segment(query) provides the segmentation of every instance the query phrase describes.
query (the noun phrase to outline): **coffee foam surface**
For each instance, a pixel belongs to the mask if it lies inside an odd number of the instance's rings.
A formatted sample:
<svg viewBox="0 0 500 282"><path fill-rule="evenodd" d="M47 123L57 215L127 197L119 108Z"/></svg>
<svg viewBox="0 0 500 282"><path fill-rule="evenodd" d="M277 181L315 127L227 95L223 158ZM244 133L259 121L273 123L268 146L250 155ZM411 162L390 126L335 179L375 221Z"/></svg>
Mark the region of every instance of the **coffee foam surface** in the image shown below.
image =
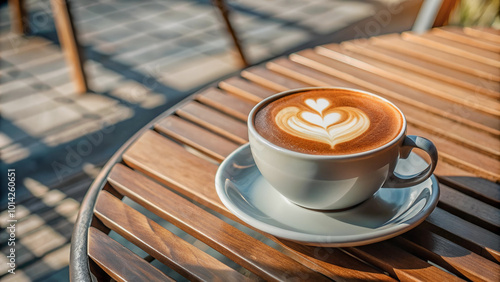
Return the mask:
<svg viewBox="0 0 500 282"><path fill-rule="evenodd" d="M387 143L396 137L402 128L402 117L397 109L377 98L366 94L342 89L322 89L292 94L274 101L260 109L256 115L254 124L258 133L271 142L284 148L304 153L337 155L357 153L376 148Z"/></svg>

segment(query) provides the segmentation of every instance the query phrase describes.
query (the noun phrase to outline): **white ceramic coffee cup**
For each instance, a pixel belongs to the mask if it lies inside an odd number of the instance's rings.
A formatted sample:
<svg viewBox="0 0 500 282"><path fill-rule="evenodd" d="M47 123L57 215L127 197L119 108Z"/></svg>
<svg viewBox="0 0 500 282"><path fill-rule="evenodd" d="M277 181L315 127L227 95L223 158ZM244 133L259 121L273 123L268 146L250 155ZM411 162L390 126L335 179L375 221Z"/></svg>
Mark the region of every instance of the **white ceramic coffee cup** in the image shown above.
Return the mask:
<svg viewBox="0 0 500 282"><path fill-rule="evenodd" d="M388 100L368 92L354 89L340 88L323 88L305 88L291 90L276 94L258 103L249 114L248 125L249 139L252 155L259 170L263 176L275 189L292 202L303 207L319 210L330 210L345 209L359 204L368 199L382 187L393 188L403 188L419 184L431 176L437 164L438 156L436 148L432 142L420 136L406 135L406 120L402 112ZM400 112L402 117L402 125L399 134L391 141L375 149L359 153L344 155L315 155L296 152L281 147L268 141L256 131L254 121L256 114L263 106L284 96L314 89L342 89L370 95L390 104ZM427 168L415 175L407 176L400 175L394 171L399 158L406 158L413 148L420 148L430 156L430 163Z"/></svg>

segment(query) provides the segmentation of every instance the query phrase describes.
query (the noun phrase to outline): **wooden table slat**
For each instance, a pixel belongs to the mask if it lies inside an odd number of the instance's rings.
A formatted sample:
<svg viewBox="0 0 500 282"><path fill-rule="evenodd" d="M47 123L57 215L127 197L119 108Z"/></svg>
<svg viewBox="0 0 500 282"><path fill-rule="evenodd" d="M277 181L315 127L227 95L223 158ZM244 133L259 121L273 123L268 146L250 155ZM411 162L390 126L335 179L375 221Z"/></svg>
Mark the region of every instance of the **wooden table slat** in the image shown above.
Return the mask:
<svg viewBox="0 0 500 282"><path fill-rule="evenodd" d="M248 132L246 124L214 109L208 107L196 102L190 102L176 111L176 114L184 118L209 129L239 144L243 144L248 142Z"/></svg>
<svg viewBox="0 0 500 282"><path fill-rule="evenodd" d="M363 257L366 260L376 266L386 271L399 280L416 281L436 281L441 279L444 281L461 281L463 280L438 268L387 242L379 242L379 243L353 248L347 248L347 250L357 256Z"/></svg>
<svg viewBox="0 0 500 282"><path fill-rule="evenodd" d="M228 92L232 93L253 102L257 103L263 99L268 97L278 92L250 83L242 78L234 77L223 81L219 83L219 87L224 90ZM246 91L242 91L242 89L246 89L249 88L253 91L250 92Z"/></svg>
<svg viewBox="0 0 500 282"><path fill-rule="evenodd" d="M114 279L118 281L175 281L156 268L105 234L98 230L91 227L88 231L88 249L89 257L98 265L102 268ZM128 265L132 265L135 267L124 267Z"/></svg>
<svg viewBox="0 0 500 282"><path fill-rule="evenodd" d="M465 194L475 198L496 207L500 207L500 185L496 183L480 178L472 176L468 176L461 174L457 174L454 176L449 176L441 177L440 182L452 187L456 190L458 190Z"/></svg>
<svg viewBox="0 0 500 282"><path fill-rule="evenodd" d="M473 90L466 89L445 83L443 81L428 77L410 70L368 57L342 48L337 44L333 44L316 48L315 51L319 54L327 57L356 67L391 80L422 91L428 94L473 108L495 116L500 116L500 102L496 99L475 94Z"/></svg>
<svg viewBox="0 0 500 282"><path fill-rule="evenodd" d="M159 261L168 266L191 281L227 281L231 280L238 281L244 281L248 280L246 277L204 252L185 241L137 211L127 205L109 193L102 191L99 196L95 209L96 216L107 226L119 234L145 251ZM115 170L110 176L114 181L120 182L119 175ZM117 167L118 170L123 167Z"/></svg>
<svg viewBox="0 0 500 282"><path fill-rule="evenodd" d="M418 115L418 110L412 107L403 105L399 108L403 111L410 127L418 128L426 132L425 136L438 136L459 145L475 151L497 160L500 159L500 138L491 135L473 128L464 125L432 114L424 114Z"/></svg>
<svg viewBox="0 0 500 282"><path fill-rule="evenodd" d="M500 68L500 55L499 53L483 50L479 48L440 37L437 36L431 33L423 34L417 34L410 32L405 32L400 36L405 40L410 41L430 47L435 48L441 51L444 51L450 54L454 54L458 56L472 60L498 68Z"/></svg>
<svg viewBox="0 0 500 282"><path fill-rule="evenodd" d="M490 281L494 282L500 280L500 265L499 265L476 254L434 233L430 232L421 226L419 226L414 229L394 239L406 248L418 254L454 273L459 276L463 276L474 281Z"/></svg>
<svg viewBox="0 0 500 282"><path fill-rule="evenodd" d="M463 32L464 30L464 33L470 36L476 37L500 44L500 35L498 31L490 28L484 28L464 27Z"/></svg>
<svg viewBox="0 0 500 282"><path fill-rule="evenodd" d="M446 185L442 184L440 186L440 197L439 206L444 209L466 220L484 228L496 234L500 234L500 209L480 201L470 196L464 194Z"/></svg>
<svg viewBox="0 0 500 282"><path fill-rule="evenodd" d="M451 40L477 47L488 51L500 53L500 42L496 43L477 37L472 36L463 31L463 29L455 27L445 27L447 28L435 29L431 30L431 34Z"/></svg>
<svg viewBox="0 0 500 282"><path fill-rule="evenodd" d="M168 139L153 131L147 131L124 153L123 158L126 164L140 171L166 185L193 199L204 205L210 204L210 208L218 212L222 212L226 210L212 186L207 186L207 183L215 183L215 174L219 165L201 159L185 150L178 144ZM196 177L192 177L189 173L194 168L198 168Z"/></svg>
<svg viewBox="0 0 500 282"><path fill-rule="evenodd" d="M302 82L310 86L319 87L340 87L355 88L358 86L355 84L335 77L305 66L283 58L280 58L275 60L268 63L266 67L275 72L279 73L283 75Z"/></svg>
<svg viewBox="0 0 500 282"><path fill-rule="evenodd" d="M453 69L472 74L485 79L496 81L500 81L500 71L498 68L480 63L469 59L429 47L412 42L403 40L399 35L387 35L385 36L374 37L370 39L371 43L394 51L412 56L419 59L427 61Z"/></svg>
<svg viewBox="0 0 500 282"><path fill-rule="evenodd" d="M426 224L430 224L433 225L433 231L438 234L480 255L493 261L500 262L500 236L478 226L473 223L469 222L442 209L437 207L426 220Z"/></svg>
<svg viewBox="0 0 500 282"><path fill-rule="evenodd" d="M341 44L344 49L348 51L370 57L390 64L396 66L442 81L474 91L474 95L481 94L496 99L500 99L500 84L474 75L445 67L431 62L420 60L417 58L389 50L373 44L368 40L347 41ZM329 45L324 46L328 47Z"/></svg>
<svg viewBox="0 0 500 282"><path fill-rule="evenodd" d="M395 281L395 279L385 274L381 271L357 259L338 248L320 247L309 246L284 240L274 238L275 241L281 244L284 253L307 266L320 272L337 281Z"/></svg>
<svg viewBox="0 0 500 282"><path fill-rule="evenodd" d="M291 60L325 73L354 83L375 93L385 97L395 102L399 102L419 108L421 111L428 112L448 118L474 128L488 132L500 137L500 131L497 117L488 115L465 106L434 96L413 88L373 74L369 72L341 62L322 56L311 50L306 50L291 55ZM463 117L464 110L467 112L467 118Z"/></svg>
<svg viewBox="0 0 500 282"><path fill-rule="evenodd" d="M408 126L408 134L428 137L436 146L438 150L440 160L450 163L461 168L472 172L480 176L495 182L500 180L500 163L498 159L489 157L477 152L449 141L448 140L437 135L430 136L422 130L416 127ZM458 156L456 153L458 148L461 152Z"/></svg>
<svg viewBox="0 0 500 282"><path fill-rule="evenodd" d="M472 177L476 177L476 176L473 172L467 171L458 167L457 167L452 164L445 162L439 162L434 172L434 176L435 175L441 179L445 177L453 177L457 175ZM475 192L473 187L466 187L469 188Z"/></svg>
<svg viewBox="0 0 500 282"><path fill-rule="evenodd" d="M245 70L241 72L241 76L255 83L278 92L285 91L289 89L296 89L300 88L307 87L307 85L298 81L290 79L279 74L271 71L265 68L259 67L254 67Z"/></svg>
<svg viewBox="0 0 500 282"><path fill-rule="evenodd" d="M234 227L160 185L142 175L122 166L116 165L109 177L110 183L120 192L183 230L248 269L268 280L281 280L287 277L300 277L317 281L327 281L326 277L306 267L278 251Z"/></svg>
<svg viewBox="0 0 500 282"><path fill-rule="evenodd" d="M228 94L218 89L211 88L206 91L196 96L196 100L202 103L217 109L227 114L243 121L247 121L248 114L256 103L254 102L249 102Z"/></svg>
<svg viewBox="0 0 500 282"><path fill-rule="evenodd" d="M228 154L235 150L239 145L223 137L202 128L192 123L175 116L169 116L155 124L155 129L169 136L215 158L220 161ZM203 146L199 145L203 142Z"/></svg>

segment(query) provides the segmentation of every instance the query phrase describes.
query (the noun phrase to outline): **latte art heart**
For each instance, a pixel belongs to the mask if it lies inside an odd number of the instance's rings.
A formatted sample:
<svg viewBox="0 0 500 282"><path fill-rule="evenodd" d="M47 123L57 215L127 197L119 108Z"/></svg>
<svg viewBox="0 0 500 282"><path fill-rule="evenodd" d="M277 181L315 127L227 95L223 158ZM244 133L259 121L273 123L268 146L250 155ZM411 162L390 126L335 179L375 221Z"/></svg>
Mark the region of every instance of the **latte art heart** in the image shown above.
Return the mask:
<svg viewBox="0 0 500 282"><path fill-rule="evenodd" d="M315 100L311 99L305 100L306 107L313 111L301 110L299 107L291 106L284 108L276 115L275 121L279 128L287 133L300 138L329 144L333 148L337 144L353 140L367 131L370 125L370 121L367 115L359 109L346 106L331 108L328 99L320 98Z"/></svg>

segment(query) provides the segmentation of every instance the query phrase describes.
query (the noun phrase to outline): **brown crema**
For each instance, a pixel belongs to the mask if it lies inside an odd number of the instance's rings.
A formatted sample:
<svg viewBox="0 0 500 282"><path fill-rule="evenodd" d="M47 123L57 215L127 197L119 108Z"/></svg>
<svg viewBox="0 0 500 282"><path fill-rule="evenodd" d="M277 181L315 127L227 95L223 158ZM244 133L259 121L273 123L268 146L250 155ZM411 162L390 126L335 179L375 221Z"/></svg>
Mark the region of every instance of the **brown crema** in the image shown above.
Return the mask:
<svg viewBox="0 0 500 282"><path fill-rule="evenodd" d="M359 153L375 149L388 143L392 140L401 132L403 124L403 118L401 114L394 106L379 98L365 93L344 89L317 89L286 95L263 106L255 115L254 124L257 132L267 140L276 145L290 150L308 154L323 155L342 155Z"/></svg>

